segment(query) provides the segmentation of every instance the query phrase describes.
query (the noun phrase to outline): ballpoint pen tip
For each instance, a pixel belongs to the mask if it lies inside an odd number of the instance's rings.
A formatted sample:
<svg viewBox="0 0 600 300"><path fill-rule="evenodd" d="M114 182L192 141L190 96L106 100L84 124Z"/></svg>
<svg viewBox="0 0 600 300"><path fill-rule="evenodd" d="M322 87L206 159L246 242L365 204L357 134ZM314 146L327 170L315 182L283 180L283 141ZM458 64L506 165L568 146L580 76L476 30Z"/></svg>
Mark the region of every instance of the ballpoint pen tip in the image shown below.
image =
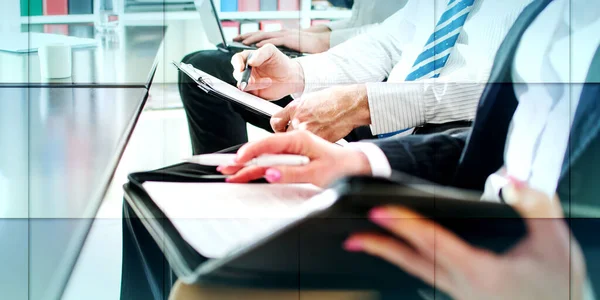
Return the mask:
<svg viewBox="0 0 600 300"><path fill-rule="evenodd" d="M240 84L240 89L241 91L245 91L246 87L247 87L247 83L243 82Z"/></svg>

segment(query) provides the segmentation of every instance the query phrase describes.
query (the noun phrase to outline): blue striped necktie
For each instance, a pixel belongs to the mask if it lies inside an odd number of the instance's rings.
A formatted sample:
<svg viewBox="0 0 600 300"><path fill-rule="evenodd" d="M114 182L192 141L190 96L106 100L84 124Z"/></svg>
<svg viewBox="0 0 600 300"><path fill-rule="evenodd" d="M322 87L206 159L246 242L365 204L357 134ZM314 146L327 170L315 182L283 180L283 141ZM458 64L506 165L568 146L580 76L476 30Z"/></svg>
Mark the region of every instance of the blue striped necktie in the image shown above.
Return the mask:
<svg viewBox="0 0 600 300"><path fill-rule="evenodd" d="M404 81L413 81L430 78L438 78L442 69L446 64L462 30L475 0L449 0L445 11L440 18L434 30L434 32L427 41L423 51L417 58L410 72ZM399 131L380 135L379 138L383 138L395 135L410 129L410 128Z"/></svg>

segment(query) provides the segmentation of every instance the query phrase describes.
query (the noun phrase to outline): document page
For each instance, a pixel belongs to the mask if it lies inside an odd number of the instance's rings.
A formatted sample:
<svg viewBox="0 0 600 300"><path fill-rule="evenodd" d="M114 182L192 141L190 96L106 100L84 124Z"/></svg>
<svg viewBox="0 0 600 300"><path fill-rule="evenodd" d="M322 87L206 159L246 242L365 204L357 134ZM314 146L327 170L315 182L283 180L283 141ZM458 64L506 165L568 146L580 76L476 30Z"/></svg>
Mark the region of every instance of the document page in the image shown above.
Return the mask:
<svg viewBox="0 0 600 300"><path fill-rule="evenodd" d="M193 248L205 257L216 258L221 257L247 243L255 241L263 237L287 224L305 216L316 209L326 208L335 202L335 197L314 197L323 190L311 184L245 184L211 183L144 182L143 186L156 204L170 220L181 235Z"/></svg>

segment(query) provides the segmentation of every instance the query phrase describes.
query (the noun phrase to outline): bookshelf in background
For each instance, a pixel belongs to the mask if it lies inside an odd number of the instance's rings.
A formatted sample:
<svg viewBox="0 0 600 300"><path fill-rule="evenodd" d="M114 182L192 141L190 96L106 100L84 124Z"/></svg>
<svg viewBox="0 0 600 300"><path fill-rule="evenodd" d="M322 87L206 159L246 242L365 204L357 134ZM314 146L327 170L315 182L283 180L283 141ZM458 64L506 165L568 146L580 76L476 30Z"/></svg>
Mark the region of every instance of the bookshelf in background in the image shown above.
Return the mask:
<svg viewBox="0 0 600 300"><path fill-rule="evenodd" d="M244 28L253 28L260 27L259 21L278 20L293 22L294 24L283 23L282 28L305 28L311 26L312 21L316 19L340 19L349 17L352 13L348 10L341 10L330 7L316 6L314 0L214 0L216 9L221 10L222 2L229 1L229 5L235 5L235 11L220 11L221 20L240 21L240 32L244 31ZM52 9L46 11L47 15L44 15L44 3L62 3L63 7L59 8L64 12L64 0L18 0L21 2L22 24L54 24L87 23L93 22L93 0L66 0L68 14L52 14ZM193 3L187 10L168 10L164 11L144 10L125 10L122 19L124 23L149 22L158 22L182 20L198 20L198 14L193 8ZM136 0L136 3L146 1L154 3L161 3L156 0ZM256 23L249 25L247 20ZM264 26L268 28L274 28L274 26ZM120 1L124 5L125 1Z"/></svg>
<svg viewBox="0 0 600 300"><path fill-rule="evenodd" d="M92 14L93 12L93 1L95 0L68 0L68 4L69 14Z"/></svg>
<svg viewBox="0 0 600 300"><path fill-rule="evenodd" d="M238 11L242 12L243 11L259 11L261 10L260 5L260 0L237 0L238 2Z"/></svg>
<svg viewBox="0 0 600 300"><path fill-rule="evenodd" d="M263 11L277 11L278 9L278 0L260 0L260 10Z"/></svg>
<svg viewBox="0 0 600 300"><path fill-rule="evenodd" d="M300 11L300 0L220 0L220 11L222 12L263 11Z"/></svg>
<svg viewBox="0 0 600 300"><path fill-rule="evenodd" d="M300 9L300 0L278 0L278 10L281 11L299 11Z"/></svg>
<svg viewBox="0 0 600 300"><path fill-rule="evenodd" d="M43 15L67 15L68 13L68 1L66 0L43 0Z"/></svg>
<svg viewBox="0 0 600 300"><path fill-rule="evenodd" d="M43 9L42 0L20 0L21 2L20 1L21 16L39 16L43 15Z"/></svg>
<svg viewBox="0 0 600 300"><path fill-rule="evenodd" d="M74 14L93 14L93 0L20 0L21 10L21 16L64 16Z"/></svg>

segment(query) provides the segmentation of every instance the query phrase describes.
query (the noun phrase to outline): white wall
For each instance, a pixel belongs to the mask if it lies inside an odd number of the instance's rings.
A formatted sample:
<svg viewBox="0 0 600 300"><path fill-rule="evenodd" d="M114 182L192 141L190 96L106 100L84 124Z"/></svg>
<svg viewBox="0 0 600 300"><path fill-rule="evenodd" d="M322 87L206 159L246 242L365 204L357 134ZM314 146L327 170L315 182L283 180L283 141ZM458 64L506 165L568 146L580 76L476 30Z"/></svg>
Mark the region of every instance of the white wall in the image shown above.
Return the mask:
<svg viewBox="0 0 600 300"><path fill-rule="evenodd" d="M0 0L0 32L16 32L20 31L20 0Z"/></svg>

